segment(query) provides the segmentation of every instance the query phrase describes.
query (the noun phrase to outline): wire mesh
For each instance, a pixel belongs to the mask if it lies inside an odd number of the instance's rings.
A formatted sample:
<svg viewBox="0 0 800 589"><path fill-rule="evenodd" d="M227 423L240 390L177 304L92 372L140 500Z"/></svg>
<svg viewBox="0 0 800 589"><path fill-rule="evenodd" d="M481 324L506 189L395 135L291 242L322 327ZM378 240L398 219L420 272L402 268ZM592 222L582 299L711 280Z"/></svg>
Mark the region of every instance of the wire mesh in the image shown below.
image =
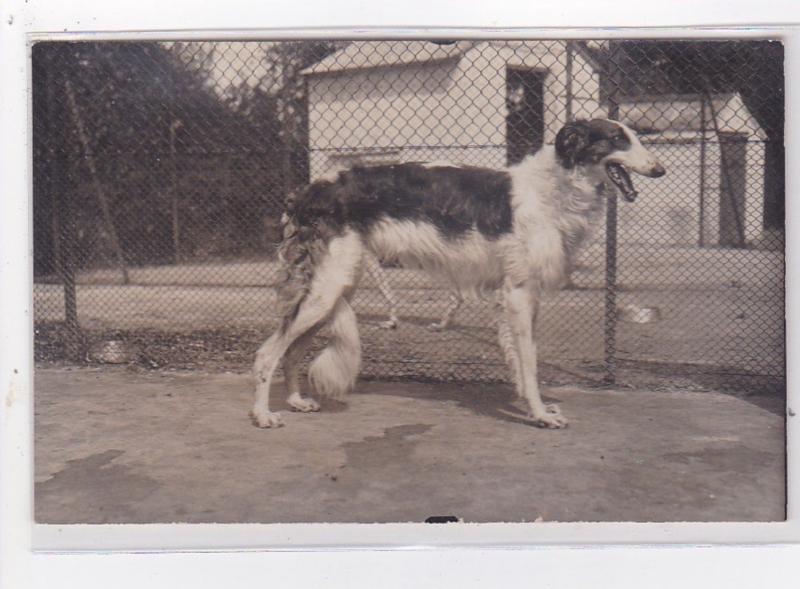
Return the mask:
<svg viewBox="0 0 800 589"><path fill-rule="evenodd" d="M612 116L636 130L669 171L663 179L634 178L641 198L612 207L614 236L600 227L574 263L568 285L545 299L538 328L542 364L559 371L604 371L619 362L771 376L784 375L783 140L783 47L771 41L339 41L37 43L33 49L34 283L36 357L41 361L109 361L102 351L109 341L125 341L128 361L152 367L246 367L258 346L278 322L273 312L278 266L275 257L284 198L293 188L354 164L438 161L498 168L514 164L552 141L567 120ZM454 303L452 291L417 271L372 260L356 296L367 376L456 380L507 380L507 371L496 343L495 300L463 300L446 325L438 325ZM398 321L392 329L385 324L394 312Z"/></svg>

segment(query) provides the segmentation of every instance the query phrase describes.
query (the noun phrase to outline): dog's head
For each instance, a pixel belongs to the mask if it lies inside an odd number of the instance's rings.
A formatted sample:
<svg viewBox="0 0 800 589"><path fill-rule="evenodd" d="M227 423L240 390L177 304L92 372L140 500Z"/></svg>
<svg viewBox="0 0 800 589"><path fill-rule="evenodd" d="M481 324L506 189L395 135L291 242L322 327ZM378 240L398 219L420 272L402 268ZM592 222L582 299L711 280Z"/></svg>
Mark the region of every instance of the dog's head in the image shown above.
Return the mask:
<svg viewBox="0 0 800 589"><path fill-rule="evenodd" d="M665 170L652 153L643 147L635 133L621 122L604 119L594 119L587 121L575 121L564 126L556 135L555 148L559 161L564 168L587 167L593 166L605 172L605 176L619 189L627 201L632 202L638 196L627 171L632 171L645 176L655 178L665 175Z"/></svg>

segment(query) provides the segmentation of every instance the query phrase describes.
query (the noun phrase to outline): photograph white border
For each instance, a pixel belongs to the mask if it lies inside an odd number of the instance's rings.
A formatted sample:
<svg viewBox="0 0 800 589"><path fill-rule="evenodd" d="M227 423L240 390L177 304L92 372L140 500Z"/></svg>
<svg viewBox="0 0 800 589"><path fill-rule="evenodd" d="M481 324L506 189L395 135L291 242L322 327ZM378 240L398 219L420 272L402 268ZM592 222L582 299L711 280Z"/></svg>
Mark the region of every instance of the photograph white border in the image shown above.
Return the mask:
<svg viewBox="0 0 800 589"><path fill-rule="evenodd" d="M784 523L671 523L667 524L581 523L427 525L423 524L160 525L52 526L32 524L33 454L31 207L29 43L44 39L246 39L315 37L394 38L490 38L779 37L786 43L787 83L787 193L797 192L800 158L800 124L790 108L800 97L800 33L792 24L799 14L792 2L691 2L683 12L670 3L648 7L643 16L641 3L618 1L612 7L601 2L511 2L488 9L483 2L415 1L380 5L380 14L370 14L358 0L255 3L235 0L202 9L187 0L172 2L37 2L9 1L2 7L2 133L0 221L0 307L4 316L0 336L0 374L3 378L0 490L2 526L0 580L10 587L47 586L67 571L77 575L80 564L96 569L83 579L115 579L114 586L142 586L141 558L163 550L156 560L173 559L179 570L192 569L207 560L216 572L197 578L191 586L217 586L228 568L264 559L289 568L270 575L255 569L252 579L272 583L326 578L324 572L302 565L304 554L338 571L357 554L362 568L361 582L373 584L375 571L385 571L386 553L401 554L418 569L393 568L398 579L387 578L381 586L401 586L423 572L451 566L449 581L478 579L476 553L486 563L497 562L506 571L487 578L514 580L506 575L519 566L519 581L580 579L560 568L583 561L590 562L620 559L634 571L663 571L656 586L669 579L675 562L692 563L698 556L688 548L703 548L703 563L727 563L714 569L729 585L750 579L766 585L776 572L774 565L797 556L800 522L798 518L797 419L788 418L788 520ZM793 364L796 328L794 286L796 208L787 197L787 329L788 407L799 407ZM729 575L747 563L759 563L757 576ZM124 551L111 560L97 560L97 551ZM557 556L560 566L539 565ZM638 586L619 578L615 586ZM598 583L591 570L585 582ZM119 565L132 576L119 576ZM536 561L540 569L526 573ZM661 549L642 548L659 543Z"/></svg>

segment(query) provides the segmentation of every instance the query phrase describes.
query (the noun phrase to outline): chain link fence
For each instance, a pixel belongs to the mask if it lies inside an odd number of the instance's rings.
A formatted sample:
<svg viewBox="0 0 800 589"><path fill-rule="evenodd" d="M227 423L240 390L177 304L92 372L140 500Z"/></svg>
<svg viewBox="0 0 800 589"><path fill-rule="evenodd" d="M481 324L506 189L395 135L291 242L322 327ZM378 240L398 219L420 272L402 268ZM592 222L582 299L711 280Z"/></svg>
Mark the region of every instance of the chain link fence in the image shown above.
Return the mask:
<svg viewBox="0 0 800 589"><path fill-rule="evenodd" d="M655 372L784 376L784 262L783 47L778 41L414 41L180 42L40 42L33 47L34 291L36 356L39 361L120 362L152 367L245 369L257 348L275 327L273 282L279 279L275 256L284 198L296 186L351 165L434 160L496 168L516 163L550 142L565 121L610 116L634 128L669 171L663 179L634 178L641 197L633 205L609 199L606 221L577 258L567 287L546 297L538 329L545 378L585 376L612 381L621 366L639 366ZM454 294L419 272L372 260L355 300L364 346L364 373L372 377L476 381L506 381L506 368L496 344L496 309L493 300L465 300L445 322ZM384 323L395 313L398 321L392 330Z"/></svg>

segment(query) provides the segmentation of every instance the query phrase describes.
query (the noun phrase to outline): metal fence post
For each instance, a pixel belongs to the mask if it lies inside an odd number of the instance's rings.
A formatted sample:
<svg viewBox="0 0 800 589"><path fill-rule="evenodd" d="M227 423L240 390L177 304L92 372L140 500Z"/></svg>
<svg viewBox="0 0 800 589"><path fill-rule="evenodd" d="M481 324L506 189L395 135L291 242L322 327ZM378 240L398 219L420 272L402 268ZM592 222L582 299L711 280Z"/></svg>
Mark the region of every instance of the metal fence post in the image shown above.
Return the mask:
<svg viewBox="0 0 800 589"><path fill-rule="evenodd" d="M566 110L565 114L567 123L572 122L573 118L573 52L572 41L566 41L565 44L566 62L565 66L566 70L566 85L565 92Z"/></svg>
<svg viewBox="0 0 800 589"><path fill-rule="evenodd" d="M169 181L171 201L172 237L174 252L174 263L177 265L183 263L183 258L181 246L180 209L180 199L178 185L176 140L176 132L184 125L180 118L173 118L169 127L170 149Z"/></svg>
<svg viewBox="0 0 800 589"><path fill-rule="evenodd" d="M52 217L52 224L58 252L57 270L63 286L64 302L64 318L66 331L65 354L68 359L74 361L81 361L81 335L77 310L76 275L76 250L74 220L74 205L75 191L69 170L70 162L66 161L67 155L64 150L53 150L53 181L48 183L53 204Z"/></svg>
<svg viewBox="0 0 800 589"><path fill-rule="evenodd" d="M47 151L52 159L52 173L45 176L46 188L52 203L51 218L52 235L55 255L55 269L62 282L64 301L64 322L66 330L65 355L70 360L78 362L81 358L81 337L77 311L75 260L74 206L75 190L74 182L69 170L71 163L68 159L68 137L54 133ZM55 128L52 122L63 116L63 105L56 100L54 76L48 76L46 87L45 106L46 112L45 123L48 133L53 133Z"/></svg>
<svg viewBox="0 0 800 589"><path fill-rule="evenodd" d="M616 298L617 290L617 199L616 192L612 190L607 196L606 221L605 284L604 331L604 341L605 383L610 384L616 383L616 342L617 320ZM606 74L608 94L608 117L615 120L619 118L618 93L619 80L616 61L617 52L616 43L611 42Z"/></svg>
<svg viewBox="0 0 800 589"><path fill-rule="evenodd" d="M705 192L707 156L706 129L707 124L706 117L706 98L704 93L701 98L701 124L699 173L700 178L699 187L699 193L698 222L699 226L698 247L705 247L705 204L706 196Z"/></svg>
<svg viewBox="0 0 800 589"><path fill-rule="evenodd" d="M53 213L59 217L60 236L61 265L59 269L63 283L64 293L65 323L67 331L67 355L72 360L79 360L81 355L80 346L80 328L78 322L75 265L74 221L73 217L74 207L72 203L74 193L65 195L62 188L56 199L61 201L61 207ZM61 214L59 210L63 212L64 218L60 218Z"/></svg>
<svg viewBox="0 0 800 589"><path fill-rule="evenodd" d="M616 339L617 317L616 305L617 253L617 194L610 194L607 199L606 232L606 254L605 258L606 268L605 293L604 335L605 349L605 383L614 385L616 378Z"/></svg>

